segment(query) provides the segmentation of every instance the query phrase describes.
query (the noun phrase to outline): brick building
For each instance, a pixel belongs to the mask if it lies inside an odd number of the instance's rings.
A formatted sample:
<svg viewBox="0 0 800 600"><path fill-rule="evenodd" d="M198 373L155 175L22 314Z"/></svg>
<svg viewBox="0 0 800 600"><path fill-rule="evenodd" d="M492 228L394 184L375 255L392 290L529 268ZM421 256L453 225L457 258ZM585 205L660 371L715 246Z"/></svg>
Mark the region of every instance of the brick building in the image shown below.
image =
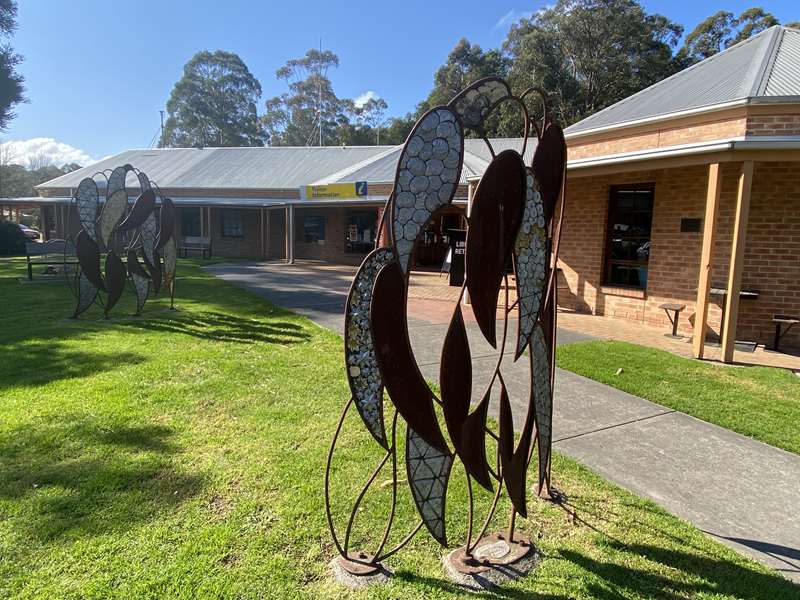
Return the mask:
<svg viewBox="0 0 800 600"><path fill-rule="evenodd" d="M800 315L800 31L776 26L654 85L568 128L567 207L560 258L559 306L668 327L662 303L684 304L680 332L694 335L696 323L707 323L704 333L720 337L729 360L735 339L771 344L774 314ZM372 244L381 208L391 193L400 147L320 148L251 148L132 150L38 186L41 198L31 199L44 208L54 236L63 237L77 226L76 216L69 213L68 200L80 180L91 173L129 163L146 172L179 207L179 236L209 236L214 255L359 263ZM468 198L492 157L482 139L465 142L464 169L453 207L430 223L416 257L417 265L437 267L444 257L446 229L464 226ZM343 185L354 193L331 199L322 198L314 191ZM522 146L519 139L490 140L495 151ZM800 346L799 326L781 340L784 347ZM367 183L363 194L355 193L355 182Z"/></svg>
<svg viewBox="0 0 800 600"><path fill-rule="evenodd" d="M774 314L800 315L800 31L776 26L654 85L566 129L569 152L566 214L560 260L562 275L559 304L574 309L668 326L668 316L658 307L663 303L686 304L680 330L693 335L704 314L712 337L722 329L722 344L729 361L735 339L772 344ZM784 347L800 345L800 331L792 330L781 342ZM695 344L695 355L702 354L702 345Z"/></svg>

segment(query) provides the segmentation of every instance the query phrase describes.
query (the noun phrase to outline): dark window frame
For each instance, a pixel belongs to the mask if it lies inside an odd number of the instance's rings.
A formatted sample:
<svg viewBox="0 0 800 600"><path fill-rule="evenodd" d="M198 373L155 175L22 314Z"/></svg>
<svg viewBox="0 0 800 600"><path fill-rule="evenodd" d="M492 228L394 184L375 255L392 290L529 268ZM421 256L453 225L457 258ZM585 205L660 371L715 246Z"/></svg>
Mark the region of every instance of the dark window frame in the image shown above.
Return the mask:
<svg viewBox="0 0 800 600"><path fill-rule="evenodd" d="M344 251L347 254L368 254L373 248L377 232L378 218L378 209L362 208L357 209L348 209L345 213L345 228ZM366 242L360 239L362 234L366 227L361 228L360 225L368 222L370 225L370 240ZM349 238L350 227L355 224L356 226L359 239L354 241Z"/></svg>
<svg viewBox="0 0 800 600"><path fill-rule="evenodd" d="M325 243L327 234L327 219L325 215L319 214L308 214L302 216L301 225L301 229L302 241L305 243L314 244ZM306 223L310 220L316 220L320 227L321 231L321 235L319 235L314 239L309 239L308 230L307 232Z"/></svg>
<svg viewBox="0 0 800 600"><path fill-rule="evenodd" d="M204 210L200 207L183 207L180 209L181 221L181 235L185 237L200 237L202 234L202 224L201 211ZM194 222L194 215L189 218L189 213L196 211L196 232L192 231L190 232L186 226L188 220L190 219Z"/></svg>
<svg viewBox="0 0 800 600"><path fill-rule="evenodd" d="M220 210L220 225L221 237L233 239L241 239L245 238L244 227L243 210L234 208L224 208ZM238 225L239 233L226 233L226 215L237 215L239 221Z"/></svg>
<svg viewBox="0 0 800 600"><path fill-rule="evenodd" d="M645 267L649 271L649 249L647 260L620 259L612 257L612 243L614 237L621 237L630 241L646 241L648 245L652 243L652 226L655 204L655 182L623 185L610 185L607 207L607 218L605 232L605 238L603 262L603 276L602 280L604 286L624 288L646 291L649 277L647 277L644 284L623 283L612 281L612 266L617 265L628 267ZM618 220L615 204L616 195L621 192L649 192L651 196L649 233L645 234L624 234L612 229ZM648 212L638 209L634 209L631 214Z"/></svg>

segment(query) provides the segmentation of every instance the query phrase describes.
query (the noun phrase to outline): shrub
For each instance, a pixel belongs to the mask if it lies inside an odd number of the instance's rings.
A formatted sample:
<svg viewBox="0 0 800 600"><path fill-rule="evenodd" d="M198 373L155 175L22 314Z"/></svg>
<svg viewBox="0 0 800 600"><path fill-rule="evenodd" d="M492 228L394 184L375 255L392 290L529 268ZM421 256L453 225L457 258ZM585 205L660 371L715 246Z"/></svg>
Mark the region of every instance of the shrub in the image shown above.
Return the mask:
<svg viewBox="0 0 800 600"><path fill-rule="evenodd" d="M0 221L0 256L5 256L24 255L26 251L26 245L27 239L17 224L7 221Z"/></svg>

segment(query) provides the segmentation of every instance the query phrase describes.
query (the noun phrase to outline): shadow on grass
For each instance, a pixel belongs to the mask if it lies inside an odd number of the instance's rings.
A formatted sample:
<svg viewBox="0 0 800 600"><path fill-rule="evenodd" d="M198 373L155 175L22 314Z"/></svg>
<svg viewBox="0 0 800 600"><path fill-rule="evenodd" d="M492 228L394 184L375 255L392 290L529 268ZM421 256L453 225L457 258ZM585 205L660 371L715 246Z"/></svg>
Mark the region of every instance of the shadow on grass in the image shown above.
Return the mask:
<svg viewBox="0 0 800 600"><path fill-rule="evenodd" d="M289 344L300 343L310 339L310 335L299 324L281 321L266 321L245 318L218 312L185 312L177 311L168 313L172 317L144 318L134 318L114 323L124 328L159 332L184 334L206 340L247 343L262 343Z"/></svg>
<svg viewBox="0 0 800 600"><path fill-rule="evenodd" d="M67 415L9 430L0 440L0 498L8 501L10 518L22 539L31 538L47 542L101 535L125 530L140 522L152 519L200 493L204 483L203 477L183 472L175 466L171 457L181 450L170 441L173 431L161 425L115 425L112 429L104 428L82 415Z"/></svg>
<svg viewBox="0 0 800 600"><path fill-rule="evenodd" d="M412 572L401 570L393 574L392 579L418 585L428 586L452 594L457 597L469 597L473 595L478 598L491 598L517 600L537 599L546 600L569 600L571 596L565 595L543 594L534 594L529 591L502 587L497 587L477 594L466 592L464 588L444 579L421 576ZM531 578L536 577L536 570L528 574Z"/></svg>
<svg viewBox="0 0 800 600"><path fill-rule="evenodd" d="M57 342L20 343L0 345L0 390L20 386L36 386L43 385L56 381L87 376L115 369L122 365L138 364L146 360L145 356L131 352L103 352L74 350L63 347L63 343Z"/></svg>
<svg viewBox="0 0 800 600"><path fill-rule="evenodd" d="M605 562L571 550L563 550L559 553L565 559L602 579L609 586L591 585L588 590L596 598L613 598L628 597L621 592L633 592L647 596L676 600L701 594L718 594L739 598L749 598L755 600L771 600L796 598L798 590L794 584L776 574L766 574L752 570L745 566L699 554L643 544L621 544L611 540L608 545L618 551L633 556L640 556L683 573L680 579L650 570L636 568L617 562Z"/></svg>

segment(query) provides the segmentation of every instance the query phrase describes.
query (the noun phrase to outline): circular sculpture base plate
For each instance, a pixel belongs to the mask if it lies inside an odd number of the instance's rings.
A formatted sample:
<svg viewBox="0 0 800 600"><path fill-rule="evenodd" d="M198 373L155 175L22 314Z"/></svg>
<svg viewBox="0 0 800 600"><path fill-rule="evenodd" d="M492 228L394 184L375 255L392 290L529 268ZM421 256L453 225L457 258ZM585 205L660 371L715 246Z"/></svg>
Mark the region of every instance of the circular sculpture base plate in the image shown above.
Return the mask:
<svg viewBox="0 0 800 600"><path fill-rule="evenodd" d="M341 556L336 559L343 570L352 575L361 576L375 575L380 569L380 565L373 563L373 556L360 551L350 551L347 559Z"/></svg>
<svg viewBox="0 0 800 600"><path fill-rule="evenodd" d="M352 589L358 589L373 585L385 583L391 574L382 564L370 562L375 558L371 555L357 551L348 553L348 559L338 555L330 563L330 567L336 580L341 584Z"/></svg>
<svg viewBox="0 0 800 600"><path fill-rule="evenodd" d="M516 536L510 542L504 534L495 534L482 538L469 557L465 547L460 547L442 559L446 570L453 581L471 591L480 591L493 588L507 581L525 576L536 566L539 556L534 545L526 537Z"/></svg>
<svg viewBox="0 0 800 600"><path fill-rule="evenodd" d="M519 536L515 536L513 541L508 541L502 533L495 533L482 539L472 552L471 557L466 554L466 546L457 549L446 558L457 572L472 575L485 572L500 566L512 565L524 558L534 550L533 545L529 539Z"/></svg>

